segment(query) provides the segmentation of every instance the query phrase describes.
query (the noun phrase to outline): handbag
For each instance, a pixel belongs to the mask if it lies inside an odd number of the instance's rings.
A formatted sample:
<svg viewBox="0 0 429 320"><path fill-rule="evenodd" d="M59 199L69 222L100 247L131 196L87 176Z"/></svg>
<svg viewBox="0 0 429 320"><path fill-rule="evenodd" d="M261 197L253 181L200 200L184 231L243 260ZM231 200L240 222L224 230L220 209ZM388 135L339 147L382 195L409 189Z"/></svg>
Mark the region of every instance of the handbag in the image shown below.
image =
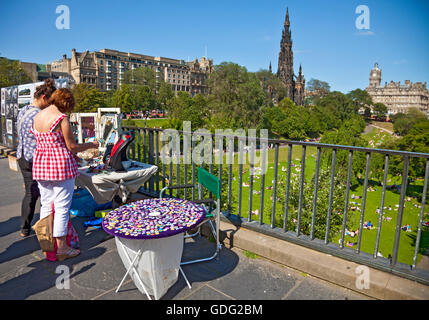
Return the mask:
<svg viewBox="0 0 429 320"><path fill-rule="evenodd" d="M55 211L52 203L52 213L48 216L38 221L33 227L33 229L36 233L40 246L46 257L48 261L56 261L57 246L55 238L53 236L53 222ZM67 245L75 249L79 249L80 243L78 235L76 231L71 222L71 218L69 218L67 228L67 232L66 241Z"/></svg>
<svg viewBox="0 0 429 320"><path fill-rule="evenodd" d="M54 251L55 241L54 237L53 236L53 217L51 213L50 215L44 218L39 220L33 227L33 229L35 232L41 248L44 252Z"/></svg>

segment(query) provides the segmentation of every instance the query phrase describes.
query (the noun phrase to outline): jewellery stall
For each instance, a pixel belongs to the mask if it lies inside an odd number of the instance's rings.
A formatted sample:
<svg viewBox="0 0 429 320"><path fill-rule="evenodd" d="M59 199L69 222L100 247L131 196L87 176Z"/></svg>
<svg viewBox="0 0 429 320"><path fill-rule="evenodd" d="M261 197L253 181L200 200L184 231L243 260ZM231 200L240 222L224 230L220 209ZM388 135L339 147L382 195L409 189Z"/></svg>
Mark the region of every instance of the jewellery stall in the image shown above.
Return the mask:
<svg viewBox="0 0 429 320"><path fill-rule="evenodd" d="M130 133L122 131L121 126L122 115L119 108L99 108L96 113L78 113L72 114L70 118L75 134L78 138L79 143L94 141L99 141L99 149L90 149L77 155L81 160L79 170L80 174L76 179L76 185L87 189L91 194L96 202L100 204L113 201L113 208L117 207L123 203L127 202L132 194L137 192L141 186L149 180L158 170L157 166L147 164L127 159L127 151L134 138Z"/></svg>

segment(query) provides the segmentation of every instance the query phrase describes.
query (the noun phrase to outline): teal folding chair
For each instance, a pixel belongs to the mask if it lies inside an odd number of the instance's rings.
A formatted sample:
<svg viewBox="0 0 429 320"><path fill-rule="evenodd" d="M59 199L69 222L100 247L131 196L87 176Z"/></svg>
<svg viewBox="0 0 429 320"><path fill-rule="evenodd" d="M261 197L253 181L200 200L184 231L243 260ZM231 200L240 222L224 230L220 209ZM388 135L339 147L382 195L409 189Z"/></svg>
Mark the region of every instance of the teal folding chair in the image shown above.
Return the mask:
<svg viewBox="0 0 429 320"><path fill-rule="evenodd" d="M216 251L212 256L188 261L181 262L181 265L185 265L195 263L207 261L214 259L218 254L221 248L219 237L220 213L220 200L221 190L220 179L202 168L198 168L197 173L197 183L199 199L192 202L202 205L206 211L206 217L198 226L198 231L194 234L185 236L185 238L193 237L199 234L203 224L208 222L212 233L216 242ZM195 188L196 186L192 184L184 184L186 185L167 186L160 191L160 198L163 198L163 193L167 190L176 189ZM212 199L203 199L204 188L205 188L216 197L216 200ZM213 225L213 220L216 220L216 226ZM211 210L213 204L215 208Z"/></svg>

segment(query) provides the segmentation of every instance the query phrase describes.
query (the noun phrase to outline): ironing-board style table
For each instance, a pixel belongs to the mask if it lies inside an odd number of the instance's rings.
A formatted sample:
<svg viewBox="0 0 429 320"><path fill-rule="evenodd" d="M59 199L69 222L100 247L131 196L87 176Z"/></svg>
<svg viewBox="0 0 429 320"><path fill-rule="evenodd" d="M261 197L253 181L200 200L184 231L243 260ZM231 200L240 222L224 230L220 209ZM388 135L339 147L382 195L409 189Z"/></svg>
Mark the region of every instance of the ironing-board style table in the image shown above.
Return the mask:
<svg viewBox="0 0 429 320"><path fill-rule="evenodd" d="M127 271L116 291L120 288L129 273L138 289L150 299L149 295L153 295L156 300L163 296L177 280L179 269L187 282L186 277L180 267L180 263L183 250L183 233L199 224L204 220L206 213L205 209L190 201L181 199L146 199L124 205L108 213L103 219L102 226L105 231L115 237L119 255Z"/></svg>
<svg viewBox="0 0 429 320"><path fill-rule="evenodd" d="M77 176L75 184L79 187L86 188L91 194L96 202L100 204L112 201L117 194L125 203L129 194L137 192L141 186L145 183L157 172L158 168L157 166L139 162L132 161L132 167L128 168L126 172L116 172L113 170L109 170L98 173L88 172L89 167L79 167L79 176Z"/></svg>

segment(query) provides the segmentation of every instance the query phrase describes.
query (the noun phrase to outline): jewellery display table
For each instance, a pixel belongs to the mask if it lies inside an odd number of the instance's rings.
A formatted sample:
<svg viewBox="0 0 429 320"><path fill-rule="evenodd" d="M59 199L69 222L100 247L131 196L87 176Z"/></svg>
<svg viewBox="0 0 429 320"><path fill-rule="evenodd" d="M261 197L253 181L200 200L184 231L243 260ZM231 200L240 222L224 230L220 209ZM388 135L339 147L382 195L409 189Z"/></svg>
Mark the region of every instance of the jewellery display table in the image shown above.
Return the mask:
<svg viewBox="0 0 429 320"><path fill-rule="evenodd" d="M98 173L88 172L89 167L79 167L79 176L77 176L75 184L79 187L86 188L91 194L96 202L100 204L112 201L117 194L125 203L130 194L137 192L141 186L145 183L157 172L158 166L132 161L132 167L128 168L128 172L116 172L112 170L109 170Z"/></svg>
<svg viewBox="0 0 429 320"><path fill-rule="evenodd" d="M124 276L116 291L118 292L124 281L129 274L137 288L150 299L150 294L159 300L177 280L179 270L190 287L187 279L180 267L180 262L182 257L184 238L183 233L199 224L204 220L206 213L204 208L188 200L176 199L146 199L124 205L110 212L103 218L102 227L108 233L114 236L120 257L127 271Z"/></svg>

